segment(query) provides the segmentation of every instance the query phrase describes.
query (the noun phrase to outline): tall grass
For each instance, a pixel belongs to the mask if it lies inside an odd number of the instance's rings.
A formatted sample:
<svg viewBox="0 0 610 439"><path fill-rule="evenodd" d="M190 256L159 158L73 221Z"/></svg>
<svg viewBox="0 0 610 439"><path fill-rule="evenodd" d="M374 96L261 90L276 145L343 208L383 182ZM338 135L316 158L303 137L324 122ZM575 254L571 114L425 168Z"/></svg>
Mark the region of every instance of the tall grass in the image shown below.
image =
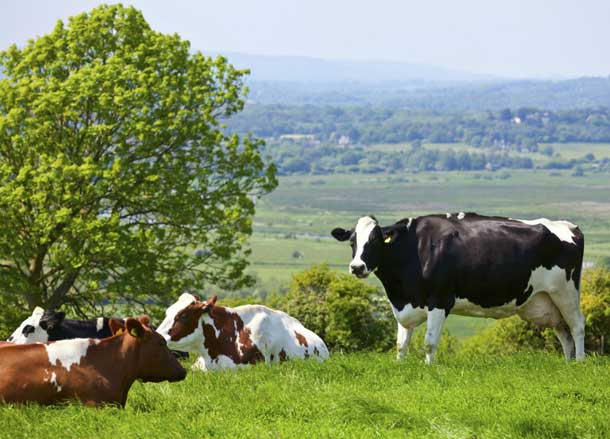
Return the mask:
<svg viewBox="0 0 610 439"><path fill-rule="evenodd" d="M5 437L49 438L131 437L154 438L423 438L558 438L607 437L610 430L610 359L590 357L583 363L565 363L559 355L524 353L503 357L484 355L441 355L438 364L432 367L423 366L422 358L413 356L398 364L390 353L344 355L337 354L325 363L296 361L270 367L262 365L243 370L214 373L190 373L182 383L135 384L130 393L126 410L114 408L87 409L75 404L52 408L35 406L4 406L0 408L0 436Z"/></svg>

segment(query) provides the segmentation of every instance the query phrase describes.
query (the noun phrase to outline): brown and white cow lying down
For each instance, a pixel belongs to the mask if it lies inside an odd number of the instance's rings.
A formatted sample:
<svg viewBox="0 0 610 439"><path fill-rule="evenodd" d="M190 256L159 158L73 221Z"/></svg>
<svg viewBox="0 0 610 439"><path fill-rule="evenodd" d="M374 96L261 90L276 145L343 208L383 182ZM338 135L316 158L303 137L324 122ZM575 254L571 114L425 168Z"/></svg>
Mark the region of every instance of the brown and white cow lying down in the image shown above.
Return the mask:
<svg viewBox="0 0 610 439"><path fill-rule="evenodd" d="M234 368L260 362L271 363L296 358L300 359L314 357L321 361L329 356L327 347L320 337L303 326L299 321L285 313L260 305L246 305L233 308L216 306L217 295L204 302L190 294L186 293L181 295L178 301L167 309L166 317L157 330L164 337L171 348L198 353L199 357L193 368L207 370Z"/></svg>
<svg viewBox="0 0 610 439"><path fill-rule="evenodd" d="M25 345L6 344L0 347L0 401L11 403L35 402L47 405L69 400L76 399L87 405L116 404L124 406L131 386L136 379L150 382L177 381L185 379L186 371L170 352L163 337L148 327L149 320L146 316L139 319L130 318L122 325L113 321L113 331L122 333L103 339L75 339L58 341L45 344L40 343Z"/></svg>

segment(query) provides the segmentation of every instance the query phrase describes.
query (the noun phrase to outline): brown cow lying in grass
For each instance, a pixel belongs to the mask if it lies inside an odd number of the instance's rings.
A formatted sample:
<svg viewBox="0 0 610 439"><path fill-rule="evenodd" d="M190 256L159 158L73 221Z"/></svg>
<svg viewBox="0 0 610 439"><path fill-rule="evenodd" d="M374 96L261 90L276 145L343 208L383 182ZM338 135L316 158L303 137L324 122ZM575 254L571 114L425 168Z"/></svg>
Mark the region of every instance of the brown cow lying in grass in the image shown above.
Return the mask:
<svg viewBox="0 0 610 439"><path fill-rule="evenodd" d="M0 348L0 400L11 403L35 402L47 405L69 400L76 399L87 405L117 404L124 407L131 384L138 378L146 382L179 381L185 378L186 371L170 352L162 336L150 329L148 316L137 318L128 318L124 324L113 321L112 331L117 335L103 339L79 339L65 340L42 344L21 345L3 344Z"/></svg>

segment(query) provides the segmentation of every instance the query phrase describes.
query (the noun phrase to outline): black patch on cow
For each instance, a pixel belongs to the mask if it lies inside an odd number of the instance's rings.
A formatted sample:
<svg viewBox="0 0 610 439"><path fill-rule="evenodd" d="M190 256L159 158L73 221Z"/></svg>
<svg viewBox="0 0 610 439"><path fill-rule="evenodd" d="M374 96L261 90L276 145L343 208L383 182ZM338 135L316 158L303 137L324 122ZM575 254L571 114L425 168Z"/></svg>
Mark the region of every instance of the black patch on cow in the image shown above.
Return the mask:
<svg viewBox="0 0 610 439"><path fill-rule="evenodd" d="M98 332L97 325L98 319L82 320L77 320L65 319L65 313L51 310L46 310L39 323L41 327L47 331L49 337L49 341L53 341L77 338L104 338L113 336L108 323L109 318L103 318L103 323L102 327Z"/></svg>
<svg viewBox="0 0 610 439"><path fill-rule="evenodd" d="M386 243L375 238L367 241L368 253L361 256L369 270L373 270L384 286L389 299L397 310L402 310L408 303L415 307L442 308L448 313L459 297L485 308L497 307L516 300L517 305L523 304L532 293L532 288L527 288L532 271L541 266L547 269L558 266L566 271L566 280L574 279L575 287L579 288L584 244L584 237L578 228L572 229L575 244L562 241L542 224L532 225L506 218L481 216L474 213L467 213L460 220L455 213L449 218L445 215L429 215L410 220L406 219L387 227L380 228L382 235L392 237L391 242Z"/></svg>
<svg viewBox="0 0 610 439"><path fill-rule="evenodd" d="M25 325L22 330L22 334L27 337L30 334L34 332L35 332L35 327L31 325L27 324L29 325Z"/></svg>

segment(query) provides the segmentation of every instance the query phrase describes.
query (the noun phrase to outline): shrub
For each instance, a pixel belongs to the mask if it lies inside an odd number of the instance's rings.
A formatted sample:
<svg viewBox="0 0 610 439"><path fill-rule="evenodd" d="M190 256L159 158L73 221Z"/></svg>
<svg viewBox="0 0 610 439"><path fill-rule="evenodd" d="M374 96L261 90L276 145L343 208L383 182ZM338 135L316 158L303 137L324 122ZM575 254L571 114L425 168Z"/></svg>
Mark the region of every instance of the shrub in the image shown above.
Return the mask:
<svg viewBox="0 0 610 439"><path fill-rule="evenodd" d="M610 270L602 267L586 270L583 274L581 286L581 307L586 319L586 346L588 350L593 350L602 353L608 352L608 348L610 335Z"/></svg>
<svg viewBox="0 0 610 439"><path fill-rule="evenodd" d="M549 329L542 329L538 328L532 324L523 320L517 316L498 320L488 327L479 333L465 340L462 346L462 350L469 353L506 354L510 354L520 351L542 350L557 351L560 347L559 343L556 339L553 331Z"/></svg>
<svg viewBox="0 0 610 439"><path fill-rule="evenodd" d="M396 324L383 293L376 288L351 276L334 272L324 265L313 266L307 270L294 276L286 295L277 302L276 306L298 319L308 328L322 337L331 349L348 351L367 350L387 350L395 345Z"/></svg>

